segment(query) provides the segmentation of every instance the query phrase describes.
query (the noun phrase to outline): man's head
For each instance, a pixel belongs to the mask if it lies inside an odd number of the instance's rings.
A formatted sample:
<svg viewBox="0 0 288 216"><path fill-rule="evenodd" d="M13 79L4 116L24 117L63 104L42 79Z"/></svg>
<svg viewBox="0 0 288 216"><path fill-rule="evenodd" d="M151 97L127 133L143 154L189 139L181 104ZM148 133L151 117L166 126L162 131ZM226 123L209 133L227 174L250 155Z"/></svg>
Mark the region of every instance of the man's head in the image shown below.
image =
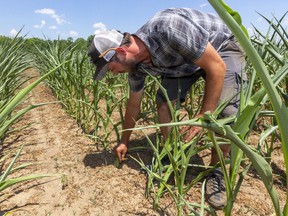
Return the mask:
<svg viewBox="0 0 288 216"><path fill-rule="evenodd" d="M91 60L96 66L96 70L94 76L94 80L99 80L103 78L106 73L108 69L108 62L111 60L115 53L115 49L119 47L120 46L123 39L123 34L115 30L106 30L108 31L103 31L99 33L95 34L94 38L89 48L88 55L90 56Z"/></svg>

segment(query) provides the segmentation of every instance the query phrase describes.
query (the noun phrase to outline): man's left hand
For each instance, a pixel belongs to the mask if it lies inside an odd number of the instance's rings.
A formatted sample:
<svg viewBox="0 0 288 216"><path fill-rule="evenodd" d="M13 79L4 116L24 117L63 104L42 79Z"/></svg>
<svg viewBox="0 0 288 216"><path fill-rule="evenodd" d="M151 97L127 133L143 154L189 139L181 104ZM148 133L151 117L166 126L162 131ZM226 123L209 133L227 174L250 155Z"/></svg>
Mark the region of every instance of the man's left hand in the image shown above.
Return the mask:
<svg viewBox="0 0 288 216"><path fill-rule="evenodd" d="M186 133L185 134L183 138L185 142L188 142L194 138L202 129L201 127L195 126L188 126L184 127L181 131L181 135L182 134Z"/></svg>

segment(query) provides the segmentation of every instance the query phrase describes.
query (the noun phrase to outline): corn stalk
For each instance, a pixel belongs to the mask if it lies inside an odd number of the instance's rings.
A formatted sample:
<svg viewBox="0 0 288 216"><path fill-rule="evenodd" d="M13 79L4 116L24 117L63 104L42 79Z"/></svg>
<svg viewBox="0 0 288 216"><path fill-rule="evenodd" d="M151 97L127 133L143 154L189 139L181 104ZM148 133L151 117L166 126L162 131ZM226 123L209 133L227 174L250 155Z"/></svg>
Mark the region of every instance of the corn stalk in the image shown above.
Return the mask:
<svg viewBox="0 0 288 216"><path fill-rule="evenodd" d="M288 151L287 153L288 145L288 123L288 112L287 108L281 99L272 80L264 63L252 44L250 40L245 33L241 24L241 18L237 17L233 17L236 13L232 10L222 1L215 1L209 0L210 3L219 15L224 21L233 33L239 42L246 54L249 59L253 65L256 71L258 76L259 76L271 102L271 104L275 113L275 116L278 123L281 136L282 144L282 149L284 157L286 167L288 167ZM277 215L281 215L278 196L277 195L273 188L272 179L271 177L269 181L264 182L267 189L271 197ZM287 215L288 213L286 209L284 209L284 214ZM288 174L286 171L286 179L288 179ZM287 205L288 197L287 195L286 202L286 207ZM263 182L266 178L264 175ZM288 189L288 180L287 182L287 187ZM237 129L234 128L237 133ZM258 172L261 170L257 170Z"/></svg>

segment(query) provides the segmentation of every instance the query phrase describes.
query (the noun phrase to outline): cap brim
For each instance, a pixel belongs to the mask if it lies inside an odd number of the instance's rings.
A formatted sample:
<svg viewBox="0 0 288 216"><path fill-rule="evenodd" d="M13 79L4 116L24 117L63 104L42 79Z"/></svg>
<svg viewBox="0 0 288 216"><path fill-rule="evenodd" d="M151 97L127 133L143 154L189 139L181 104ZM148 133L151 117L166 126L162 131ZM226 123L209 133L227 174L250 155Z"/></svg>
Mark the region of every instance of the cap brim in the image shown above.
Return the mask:
<svg viewBox="0 0 288 216"><path fill-rule="evenodd" d="M97 68L94 74L93 79L97 81L102 79L105 75L108 69L108 65L107 63L101 66L97 66Z"/></svg>

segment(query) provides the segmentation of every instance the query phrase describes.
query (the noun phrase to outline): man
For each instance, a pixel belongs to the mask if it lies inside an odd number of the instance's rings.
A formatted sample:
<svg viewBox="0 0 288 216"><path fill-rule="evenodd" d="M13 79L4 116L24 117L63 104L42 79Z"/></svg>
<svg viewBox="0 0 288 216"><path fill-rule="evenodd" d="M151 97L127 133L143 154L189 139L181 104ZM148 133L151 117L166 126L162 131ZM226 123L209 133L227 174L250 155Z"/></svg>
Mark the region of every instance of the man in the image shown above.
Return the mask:
<svg viewBox="0 0 288 216"><path fill-rule="evenodd" d="M154 76L161 76L163 86L167 91L170 101L176 102L178 95L178 83L181 83L181 91L180 100L184 102L186 93L192 85L202 76L205 80L205 86L203 102L199 113L195 118L202 117L206 111L213 113L219 103L230 99L236 95L220 115L225 116L237 115L239 100L239 92L242 78L245 82L244 65L245 67L244 53L226 25L217 16L187 8L170 8L157 13L133 35L126 33L122 34L117 31L104 31L95 35L88 54L92 62L97 66L94 79L99 81L108 70L115 74L128 73L130 89L130 95L127 105L124 124L124 129L133 128L140 110L141 99L143 94L145 79L147 72ZM220 209L226 205L226 193L222 170L217 168L206 180L206 200L213 207ZM171 115L163 93L159 89L156 96L159 123L167 123L171 121ZM121 162L127 151L129 138L132 132L128 130L123 132L121 142L117 145L115 152ZM200 132L201 127L190 127L186 136L187 142ZM215 165L219 160L217 153L212 149L211 165ZM170 130L169 126L160 128L165 140L168 136ZM228 154L231 146L223 146L222 150L224 157Z"/></svg>

